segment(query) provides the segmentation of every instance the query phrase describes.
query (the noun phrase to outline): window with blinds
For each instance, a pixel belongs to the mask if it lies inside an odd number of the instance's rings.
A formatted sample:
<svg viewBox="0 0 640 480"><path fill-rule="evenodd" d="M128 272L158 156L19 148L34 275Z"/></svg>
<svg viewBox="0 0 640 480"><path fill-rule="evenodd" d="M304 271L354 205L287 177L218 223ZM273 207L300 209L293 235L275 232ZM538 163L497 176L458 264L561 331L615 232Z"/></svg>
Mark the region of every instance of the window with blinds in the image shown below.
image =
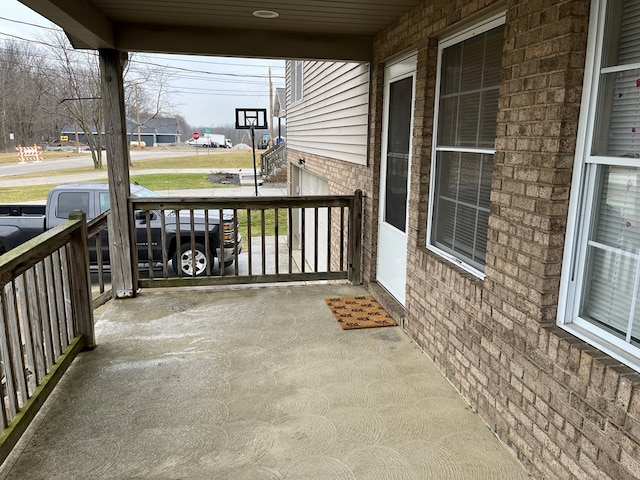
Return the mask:
<svg viewBox="0 0 640 480"><path fill-rule="evenodd" d="M597 32L589 32L593 37L588 54L592 64L585 81L585 98L590 98L586 113L581 119L581 128L585 135L584 145L577 152L575 174L584 180L570 206L577 215L570 215L576 232L575 243L569 244L565 257L568 267L563 270L562 293L568 295L564 306L559 309L559 324L635 368L640 368L640 185L640 0L609 1L595 0L593 12L597 19Z"/></svg>
<svg viewBox="0 0 640 480"><path fill-rule="evenodd" d="M437 124L437 141L435 147L432 178L431 225L428 238L428 246L471 271L480 275L484 272L490 200L490 194L496 130L504 28L504 18L500 16L444 42L440 45L439 66Z"/></svg>

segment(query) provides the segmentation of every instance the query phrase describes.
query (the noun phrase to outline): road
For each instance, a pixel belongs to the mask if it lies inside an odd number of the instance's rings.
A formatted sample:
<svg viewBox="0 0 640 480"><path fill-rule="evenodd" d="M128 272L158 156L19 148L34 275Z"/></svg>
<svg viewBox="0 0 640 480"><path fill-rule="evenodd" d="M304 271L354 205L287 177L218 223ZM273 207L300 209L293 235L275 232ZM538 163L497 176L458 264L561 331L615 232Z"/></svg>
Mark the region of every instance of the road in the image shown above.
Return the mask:
<svg viewBox="0 0 640 480"><path fill-rule="evenodd" d="M32 162L0 165L0 187L16 187L51 184L55 183L91 181L108 178L107 169L72 175L60 175L60 170L91 166L90 153L84 153L69 158L55 159L36 163ZM234 168L229 169L215 168L144 169L130 168L130 175L143 174L173 173L177 174L194 173L237 173L242 169ZM152 161L156 159L194 155L194 150L151 150L137 151L130 151L131 159L135 161ZM199 155L214 155L228 153L226 149L214 150L199 150ZM244 179L242 184L253 184L253 173L244 168ZM24 175L47 172L56 172L56 174L35 177L19 178Z"/></svg>
<svg viewBox="0 0 640 480"><path fill-rule="evenodd" d="M30 162L10 164L4 165L0 165L0 178L43 172L91 166L92 162L90 152L85 153L75 154L72 157L48 160L40 162ZM165 158L195 155L194 150L187 150L178 149L174 150L144 150L140 151L132 150L130 153L131 159L135 161L142 161L151 160L159 158ZM223 150L219 151L203 152L200 154L215 154L228 153L228 151ZM106 154L102 159L106 166Z"/></svg>

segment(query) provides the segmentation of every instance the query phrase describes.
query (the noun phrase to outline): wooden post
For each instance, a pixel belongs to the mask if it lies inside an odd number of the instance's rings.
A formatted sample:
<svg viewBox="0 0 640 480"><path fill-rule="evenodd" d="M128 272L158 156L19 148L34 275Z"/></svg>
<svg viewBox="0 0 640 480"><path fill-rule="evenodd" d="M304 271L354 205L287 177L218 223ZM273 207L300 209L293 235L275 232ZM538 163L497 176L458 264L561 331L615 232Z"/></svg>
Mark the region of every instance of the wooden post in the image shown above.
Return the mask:
<svg viewBox="0 0 640 480"><path fill-rule="evenodd" d="M354 196L350 203L349 213L348 250L348 277L353 285L360 285L362 281L362 191L358 189L354 192Z"/></svg>
<svg viewBox="0 0 640 480"><path fill-rule="evenodd" d="M89 349L95 348L95 335L89 264L88 237L85 212L74 210L69 214L69 220L82 221L82 228L72 238L69 243L70 255L68 255L70 268L74 322L76 334L82 334L85 339L84 348Z"/></svg>
<svg viewBox="0 0 640 480"><path fill-rule="evenodd" d="M135 237L132 237L133 223L129 215L128 200L130 193L129 154L126 129L123 82L123 70L127 58L126 53L111 49L99 49L102 84L102 97L105 127L106 149L108 164L108 174L111 205L111 214L109 218L109 234L112 289L116 298L128 298L134 296L137 282L136 274L137 270L133 268Z"/></svg>

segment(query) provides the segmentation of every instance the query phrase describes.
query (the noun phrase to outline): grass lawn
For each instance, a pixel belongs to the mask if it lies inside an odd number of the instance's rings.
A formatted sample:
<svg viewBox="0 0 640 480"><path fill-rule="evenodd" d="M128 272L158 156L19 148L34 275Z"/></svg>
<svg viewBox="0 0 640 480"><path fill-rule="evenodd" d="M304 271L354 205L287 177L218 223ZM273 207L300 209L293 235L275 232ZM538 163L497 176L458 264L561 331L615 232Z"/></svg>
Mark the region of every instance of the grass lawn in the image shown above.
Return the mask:
<svg viewBox="0 0 640 480"><path fill-rule="evenodd" d="M209 154L205 152L198 155L151 159L136 161L132 162L131 170L135 171L153 169L181 169L194 168L215 170L228 168L253 169L253 161L250 152L236 152ZM86 166L67 169L57 169L49 170L45 173L41 172L16 176L13 178L38 178L44 176L55 176L96 173L96 179L107 178L107 167L105 163L102 170L96 170L92 164L91 158L87 157ZM3 160L8 154L0 154L0 164L11 163ZM259 168L259 154L256 158L258 163L256 168ZM62 152L47 152L58 154Z"/></svg>
<svg viewBox="0 0 640 480"><path fill-rule="evenodd" d="M229 188L234 186L211 183L205 173L175 173L143 174L144 170L155 169L177 170L191 168L204 168L217 169L230 168L253 169L253 157L251 152L229 152L217 150L200 150L196 155L182 156L134 161L131 168L131 182L137 182L149 189L165 194L167 190L206 189L211 188ZM38 201L45 202L50 189L67 181L42 185L11 187L0 187L0 203L18 204L23 202ZM91 156L86 154L86 166L69 169L50 170L45 172L14 176L11 178L36 178L95 173L95 182L107 182L107 165L101 170L94 169L91 162ZM265 213L265 235L272 236L275 232L275 212L268 209ZM262 218L259 210L251 213L252 236L260 236ZM45 161L71 157L78 155L73 152L45 152ZM279 215L279 234L286 234L288 222L287 210L280 210ZM246 239L247 235L247 211L239 211L239 231ZM0 153L0 164L17 163L17 155L10 153ZM256 158L259 162L259 153Z"/></svg>
<svg viewBox="0 0 640 480"><path fill-rule="evenodd" d="M78 154L74 152L52 151L44 151L43 154L44 161L61 159L73 157L77 156ZM19 161L18 152L17 151L13 152L0 152L0 164L17 164ZM91 165L91 158L88 154L87 160Z"/></svg>
<svg viewBox="0 0 640 480"><path fill-rule="evenodd" d="M258 237L262 235L261 226L262 220L260 211L251 211L251 233L252 237ZM273 236L275 233L275 214L274 210L265 210L265 236ZM278 213L279 235L286 235L288 231L288 214L287 210L279 210ZM239 221L238 231L242 234L243 238L248 238L247 219L247 214L246 210L238 211L238 223Z"/></svg>
<svg viewBox="0 0 640 480"><path fill-rule="evenodd" d="M50 189L57 185L53 184L46 184L44 185L28 186L4 187L0 188L0 203L4 203L17 204L29 201L40 201L45 202Z"/></svg>
<svg viewBox="0 0 640 480"><path fill-rule="evenodd" d="M234 185L222 184L214 183L208 180L206 174L200 173L174 174L176 173L165 173L161 174L138 174L130 176L131 182L137 182L147 188L154 191L171 190L203 189L212 188L228 188L236 186Z"/></svg>
<svg viewBox="0 0 640 480"><path fill-rule="evenodd" d="M160 158L149 160L141 160L133 161L133 169L159 169L194 168L237 168L246 169L253 168L253 158L251 152L229 152L219 153L219 150L214 150L215 153L208 153L206 149L197 155L183 156L167 158ZM256 160L258 167L260 156L256 152Z"/></svg>
<svg viewBox="0 0 640 480"><path fill-rule="evenodd" d="M165 174L131 175L131 182L136 181L151 190L177 190L215 188L228 188L233 186L214 183L209 181L204 174L198 173L195 174ZM28 201L46 201L47 196L50 189L64 182L42 185L11 187L6 187L0 188L0 203L11 203L15 204ZM94 181L101 182L106 182L106 179Z"/></svg>

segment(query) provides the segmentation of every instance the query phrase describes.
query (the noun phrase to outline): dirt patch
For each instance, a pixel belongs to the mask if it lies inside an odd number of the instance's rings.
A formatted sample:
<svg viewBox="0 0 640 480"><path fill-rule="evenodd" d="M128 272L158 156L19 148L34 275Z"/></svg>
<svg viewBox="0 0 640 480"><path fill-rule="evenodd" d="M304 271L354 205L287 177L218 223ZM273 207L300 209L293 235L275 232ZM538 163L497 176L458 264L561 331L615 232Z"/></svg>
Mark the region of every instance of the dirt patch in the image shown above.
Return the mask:
<svg viewBox="0 0 640 480"><path fill-rule="evenodd" d="M227 184L240 185L240 178L239 174L227 173L212 173L207 176L208 180L214 183L221 184Z"/></svg>

